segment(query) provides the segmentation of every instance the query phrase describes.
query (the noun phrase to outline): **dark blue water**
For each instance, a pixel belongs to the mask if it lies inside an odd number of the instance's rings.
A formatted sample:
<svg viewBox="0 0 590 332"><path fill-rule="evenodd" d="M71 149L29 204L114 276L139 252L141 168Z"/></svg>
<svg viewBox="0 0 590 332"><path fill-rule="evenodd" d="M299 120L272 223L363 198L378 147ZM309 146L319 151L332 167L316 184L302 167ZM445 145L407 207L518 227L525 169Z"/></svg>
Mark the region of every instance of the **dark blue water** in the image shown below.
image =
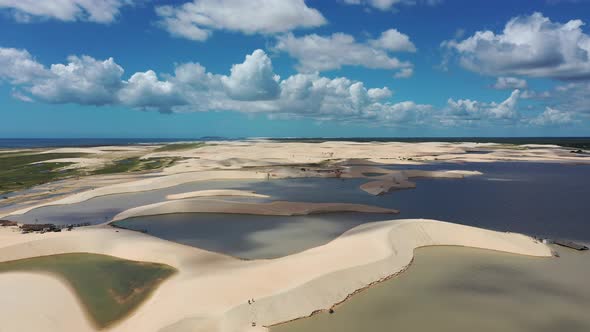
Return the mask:
<svg viewBox="0 0 590 332"><path fill-rule="evenodd" d="M314 142L335 141L368 142L470 142L489 143L512 144L552 144L580 148L590 148L590 137L359 137L341 137L339 138L273 138L273 140L280 141ZM112 146L142 144L148 144L191 141L229 140L244 139L241 138L211 137L207 136L198 138L0 138L0 148L32 148L55 147L78 147L103 146L107 145Z"/></svg>
<svg viewBox="0 0 590 332"><path fill-rule="evenodd" d="M0 148L35 148L58 147L83 147L106 146L121 146L141 144L151 144L177 142L197 141L218 140L228 140L227 138L219 137L204 137L200 138L116 138L34 138L16 139L4 138L0 138Z"/></svg>
<svg viewBox="0 0 590 332"><path fill-rule="evenodd" d="M273 249L283 253L282 244L276 240L317 236L311 243L321 243L329 237L335 236L360 223L378 220L401 218L429 218L502 231L508 231L548 237L590 241L590 166L541 163L502 163L436 164L416 166L391 166L391 168L416 168L434 170L460 169L482 171L484 175L458 179L416 179L417 188L397 191L381 196L371 196L358 188L367 179L292 179L257 181L225 181L197 182L164 189L132 194L122 194L100 197L77 204L41 208L11 219L24 222L49 222L60 224L84 222L103 223L118 213L133 207L162 201L167 194L206 189L237 189L252 190L272 197L268 199L246 199L252 201L282 200L308 202L336 202L365 204L397 209L402 212L398 215L380 215L358 214L351 219L328 214L313 216L314 220L297 217L270 217L210 214L180 214L135 218L124 223L127 228L146 230L152 235L217 251L219 243L226 243L227 253L237 256L241 249L247 257L256 257L260 251L264 257L273 257ZM298 251L302 248L293 245Z"/></svg>
<svg viewBox="0 0 590 332"><path fill-rule="evenodd" d="M569 165L545 163L536 163L504 162L497 163L437 164L413 166L394 166L390 168L405 169L411 168L433 170L449 170L453 169L481 171L485 175L456 179L416 179L417 188L397 191L381 196L370 196L358 189L358 180L334 180L328 184L329 179L318 180L298 179L257 183L252 189L277 198L299 201L325 202L334 201L376 205L400 210L399 218L429 218L497 230L519 232L527 234L590 241L590 165ZM306 187L312 190L300 190Z"/></svg>

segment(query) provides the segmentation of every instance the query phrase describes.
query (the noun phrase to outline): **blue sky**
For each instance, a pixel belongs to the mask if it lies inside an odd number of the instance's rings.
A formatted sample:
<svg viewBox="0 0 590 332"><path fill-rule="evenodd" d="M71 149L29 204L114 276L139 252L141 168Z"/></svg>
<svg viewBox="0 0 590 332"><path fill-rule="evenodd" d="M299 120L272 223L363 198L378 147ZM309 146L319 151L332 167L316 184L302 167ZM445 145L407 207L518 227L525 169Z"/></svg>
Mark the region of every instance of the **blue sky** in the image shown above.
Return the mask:
<svg viewBox="0 0 590 332"><path fill-rule="evenodd" d="M221 136L233 137L256 136L590 136L590 29L584 24L590 21L590 2L586 1L352 0L202 0L182 1L82 0L44 1L42 6L35 0L0 0L0 137L180 137Z"/></svg>

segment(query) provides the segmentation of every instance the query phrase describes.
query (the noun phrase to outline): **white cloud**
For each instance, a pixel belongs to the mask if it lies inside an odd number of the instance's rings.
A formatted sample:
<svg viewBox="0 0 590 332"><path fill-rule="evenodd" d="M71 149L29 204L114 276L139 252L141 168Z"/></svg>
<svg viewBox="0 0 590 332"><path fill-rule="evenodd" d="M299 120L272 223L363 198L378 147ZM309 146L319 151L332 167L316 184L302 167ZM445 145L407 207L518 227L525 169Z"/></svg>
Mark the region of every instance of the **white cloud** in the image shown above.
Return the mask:
<svg viewBox="0 0 590 332"><path fill-rule="evenodd" d="M14 84L26 83L37 77L42 77L48 75L48 73L42 65L35 61L28 51L19 49L9 48L0 48L0 79L8 80Z"/></svg>
<svg viewBox="0 0 590 332"><path fill-rule="evenodd" d="M139 72L132 75L128 81L123 82L123 87L117 92L118 100L121 104L141 109L154 109L163 112L167 112L171 111L171 107L175 106L186 105L188 102L179 89L172 82L159 80L155 72L151 70L144 72Z"/></svg>
<svg viewBox="0 0 590 332"><path fill-rule="evenodd" d="M473 71L491 75L513 75L535 77L546 77L565 80L590 78L590 36L582 31L583 22L579 20L571 20L565 23L554 22L540 13L535 13L529 16L521 16L513 18L506 24L502 33L497 34L489 30L476 32L473 36L461 41L454 40L443 42L443 46L455 51L458 55L462 66Z"/></svg>
<svg viewBox="0 0 590 332"><path fill-rule="evenodd" d="M363 83L343 77L331 78L322 77L318 73L294 75L282 80L273 72L270 58L260 49L246 56L244 63L234 65L229 76L209 73L199 63L178 64L173 75L158 75L152 70L132 74L128 80L122 78L123 70L113 59L99 60L86 56L70 56L67 64L55 64L47 68L34 60L26 50L0 49L0 63L7 63L7 58L19 55L20 61L13 61L11 70L0 70L0 79L5 79L14 85L13 96L24 101L40 101L54 103L73 103L83 105L121 105L133 108L166 112L180 112L222 110L246 112L264 112L275 117L308 117L320 120L330 120L344 122L360 122L390 126L402 123L416 124L429 118L425 115L432 110L432 106L418 104L411 101L392 103L387 100L393 95L389 88L366 88ZM26 79L17 81L13 78L19 77L21 72L26 74Z"/></svg>
<svg viewBox="0 0 590 332"><path fill-rule="evenodd" d="M416 47L410 40L408 36L402 33L395 29L390 29L385 31L384 31L378 39L370 41L370 44L377 48L379 48L391 51L397 52L401 51L414 52L416 51Z"/></svg>
<svg viewBox="0 0 590 332"><path fill-rule="evenodd" d="M550 107L546 107L545 111L535 118L530 121L532 125L547 126L552 126L567 125L575 122L571 113L558 110Z"/></svg>
<svg viewBox="0 0 590 332"><path fill-rule="evenodd" d="M393 93L389 88L385 87L381 88L372 88L367 91L369 98L373 99L374 100L379 100L389 98L393 95Z"/></svg>
<svg viewBox="0 0 590 332"><path fill-rule="evenodd" d="M61 0L57 1L43 0L0 0L0 9L6 9L11 11L15 19L20 22L26 22L30 21L32 16L38 17L55 19L63 21L76 21L80 20L101 23L109 23L114 21L118 15L121 7L133 4L133 0Z"/></svg>
<svg viewBox="0 0 590 332"><path fill-rule="evenodd" d="M246 56L244 62L233 66L230 75L222 75L209 72L198 63L178 64L173 74L157 74L151 70L131 74L128 79L123 78L123 68L112 59L98 60L88 56L69 56L66 64L56 64L46 67L38 63L26 50L0 49L0 64L11 64L10 70L0 66L0 78L13 86L12 95L19 100L66 104L70 103L82 105L116 105L145 110L157 110L161 112L235 111L249 113L262 112L276 118L306 117L319 120L362 123L367 125L388 126L435 126L440 123L447 124L477 123L484 125L497 120L507 125L522 122L539 125L554 124L567 124L572 118L568 112L555 111L553 107L537 118L525 119L517 113L520 91L516 90L503 102L482 102L466 99L449 99L446 108L438 111L431 105L407 101L391 102L392 92L388 87L368 88L361 82L342 77L328 78L317 73L299 73L282 80L273 72L271 60L261 49ZM567 84L559 89L570 92L581 87Z"/></svg>
<svg viewBox="0 0 590 332"><path fill-rule="evenodd" d="M402 69L393 76L396 78L408 78L412 76L413 74L413 68L404 68Z"/></svg>
<svg viewBox="0 0 590 332"><path fill-rule="evenodd" d="M400 5L415 5L419 3L433 6L438 4L442 2L442 0L343 0L344 4L355 5L362 5L367 6L383 11L392 10L395 6Z"/></svg>
<svg viewBox="0 0 590 332"><path fill-rule="evenodd" d="M492 102L488 103L476 101L477 100L463 99L455 100L451 98L447 101L447 107L445 110L446 115L457 120L502 120L513 119L517 117L517 105L520 95L520 90L514 90L508 98L500 103Z"/></svg>
<svg viewBox="0 0 590 332"><path fill-rule="evenodd" d="M77 57L71 55L68 59L68 64L55 64L50 67L48 76L32 80L32 85L30 89L31 94L38 98L51 103L73 103L93 105L100 105L111 104L114 96L121 86L121 78L123 74L123 68L116 64L112 58L102 61L100 61L88 56Z"/></svg>
<svg viewBox="0 0 590 332"><path fill-rule="evenodd" d="M528 85L526 80L513 77L498 77L495 83L492 87L495 89L503 90L524 89L526 89Z"/></svg>
<svg viewBox="0 0 590 332"><path fill-rule="evenodd" d="M33 102L33 100L32 98L21 93L21 92L14 88L12 88L11 95L14 98L24 102Z"/></svg>
<svg viewBox="0 0 590 332"><path fill-rule="evenodd" d="M304 0L252 0L248 1L236 0L194 0L179 6L161 6L156 8L156 12L160 19L160 24L172 35L198 41L204 41L212 34L213 30L221 30L236 31L248 34L271 34L290 31L299 28L310 28L324 25L326 21L322 14L317 10L307 6Z"/></svg>
<svg viewBox="0 0 590 332"><path fill-rule="evenodd" d="M388 54L386 50L374 47L366 43L360 43L356 41L353 36L342 33L335 33L327 37L314 34L308 35L301 37L296 37L290 33L279 37L275 49L281 51L287 52L290 56L298 60L298 69L304 72L324 71L329 70L339 69L343 66L361 66L373 69L391 69L412 68L411 64L407 62L403 62L396 58Z"/></svg>
<svg viewBox="0 0 590 332"><path fill-rule="evenodd" d="M261 50L256 50L251 55L247 55L244 62L240 64L233 65L230 76L222 78L225 85L229 96L237 100L266 100L276 98L279 93L279 76L274 74L270 58Z"/></svg>

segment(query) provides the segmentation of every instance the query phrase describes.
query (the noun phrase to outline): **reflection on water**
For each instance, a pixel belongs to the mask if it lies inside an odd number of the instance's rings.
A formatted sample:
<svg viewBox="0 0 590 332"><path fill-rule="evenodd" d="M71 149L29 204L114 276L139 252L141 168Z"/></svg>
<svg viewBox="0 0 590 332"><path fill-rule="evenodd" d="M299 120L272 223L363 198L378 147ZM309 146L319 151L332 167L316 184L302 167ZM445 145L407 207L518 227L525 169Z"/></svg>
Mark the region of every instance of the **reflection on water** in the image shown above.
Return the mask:
<svg viewBox="0 0 590 332"><path fill-rule="evenodd" d="M391 218L425 218L441 220L502 231L511 231L534 235L590 241L590 206L587 202L587 198L590 194L590 166L541 163L485 163L451 164L446 163L416 166L408 165L395 166L389 168L402 169L413 168L431 170L479 170L485 175L456 179L416 179L417 188L397 191L381 196L370 196L357 187L368 180L302 179L294 179L254 183L247 188L285 200L324 202L333 201L374 205L401 210L400 214ZM299 185L308 185L316 183L316 190L300 190Z"/></svg>
<svg viewBox="0 0 590 332"><path fill-rule="evenodd" d="M98 197L82 202L74 204L60 205L43 207L32 210L24 215L10 216L11 220L27 223L53 223L57 225L61 225L81 223L100 224L110 220L117 214L131 208L154 203L165 201L167 195L182 193L200 190L219 189L225 189L234 186L245 186L250 182L243 180L220 180L218 181L202 181L182 184L173 187L142 192L117 194Z"/></svg>
<svg viewBox="0 0 590 332"><path fill-rule="evenodd" d="M590 317L587 312L590 305L590 288L587 283L590 272L590 254L558 248L561 258L533 258L482 250L453 247L429 247L417 249L414 264L403 274L359 293L337 308L333 314L323 313L272 328L272 332L370 331L374 332L389 331L429 331L454 332L458 331L549 332L557 331L580 332L590 331Z"/></svg>
<svg viewBox="0 0 590 332"><path fill-rule="evenodd" d="M366 204L398 209L402 212L396 216L389 215L384 219L401 218L430 218L498 230L519 232L528 234L590 241L590 205L586 203L590 191L590 166L578 166L542 163L471 163L467 164L443 164L390 166L396 169L417 168L431 170L460 169L481 171L485 175L458 179L417 179L417 188L399 191L380 196L371 196L358 188L369 179L321 179L315 178L299 179L236 181L237 180L196 182L163 189L137 193L110 195L75 204L62 206L52 206L36 209L24 215L12 217L15 221L28 222L47 222L61 224L88 222L95 224L104 222L120 212L133 207L162 201L166 195L197 190L214 189L233 189L252 190L272 197L268 199L232 198L237 200L264 201L281 200L307 202L334 202ZM177 217L161 217L162 221ZM228 216L224 222L236 217ZM282 223L272 223L278 227Z"/></svg>
<svg viewBox="0 0 590 332"><path fill-rule="evenodd" d="M136 230L145 230L150 234L158 237L208 250L227 254L232 256L249 259L275 258L285 256L324 244L337 237L347 230L365 222L390 219L392 214L336 213L301 216L264 216L237 214L192 213L137 217L115 222L119 226Z"/></svg>

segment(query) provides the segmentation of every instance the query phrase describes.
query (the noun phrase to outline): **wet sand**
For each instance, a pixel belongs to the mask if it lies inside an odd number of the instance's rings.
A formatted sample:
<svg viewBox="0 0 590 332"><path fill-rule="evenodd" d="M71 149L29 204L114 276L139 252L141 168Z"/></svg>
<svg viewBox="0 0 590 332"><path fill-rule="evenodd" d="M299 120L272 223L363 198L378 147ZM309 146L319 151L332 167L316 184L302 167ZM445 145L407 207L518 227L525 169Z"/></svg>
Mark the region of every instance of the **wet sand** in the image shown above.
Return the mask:
<svg viewBox="0 0 590 332"><path fill-rule="evenodd" d="M383 331L437 331L444 332L469 331L542 332L557 331L580 332L590 331L590 317L587 312L590 305L590 288L587 281L590 271L590 253L555 247L561 258L534 258L470 248L452 247L428 247L416 249L414 263L405 273L362 292L335 308L334 314L324 313L271 328L272 332Z"/></svg>

